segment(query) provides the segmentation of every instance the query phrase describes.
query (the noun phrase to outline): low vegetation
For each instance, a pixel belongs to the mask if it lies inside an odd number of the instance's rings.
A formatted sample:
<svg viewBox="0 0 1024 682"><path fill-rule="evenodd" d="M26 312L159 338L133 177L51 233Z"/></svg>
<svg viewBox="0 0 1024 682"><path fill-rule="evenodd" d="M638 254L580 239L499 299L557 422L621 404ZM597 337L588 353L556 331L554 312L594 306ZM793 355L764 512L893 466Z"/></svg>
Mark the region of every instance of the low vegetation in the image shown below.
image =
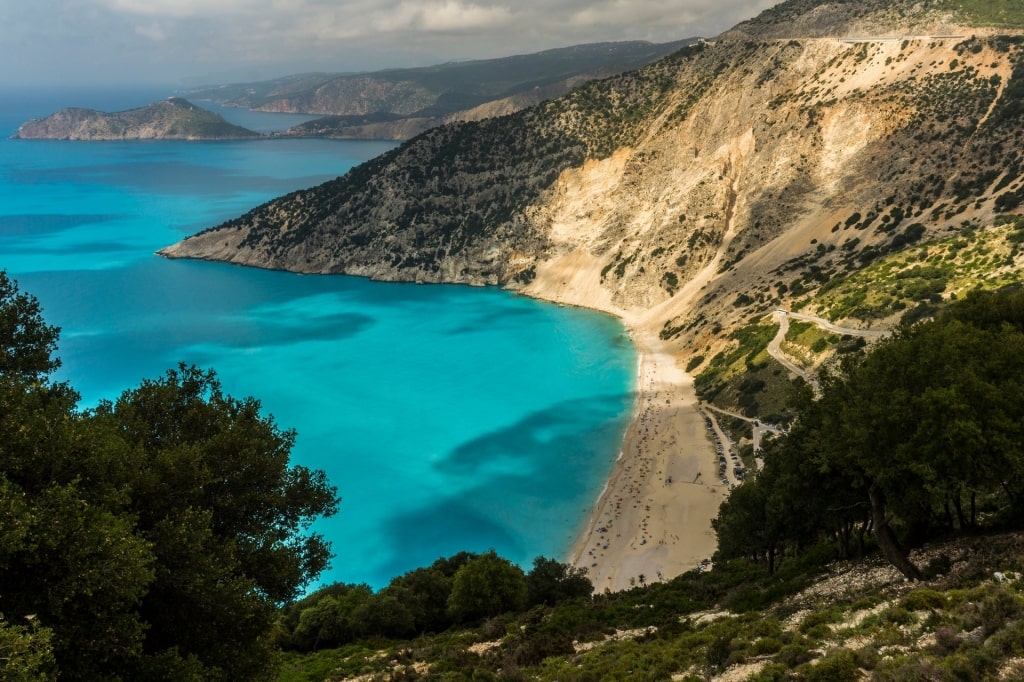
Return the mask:
<svg viewBox="0 0 1024 682"><path fill-rule="evenodd" d="M838 321L850 318L870 320L901 315L918 305L939 304L978 289L990 290L1024 282L1024 253L1021 246L1024 241L1024 220L1021 216L1003 215L986 228L978 229L969 226L953 236L899 250L846 277L836 278L802 301L802 308L810 307L823 312L825 317Z"/></svg>
<svg viewBox="0 0 1024 682"><path fill-rule="evenodd" d="M954 12L960 18L974 25L983 26L1017 27L1024 28L1024 7L1014 0L942 0L939 4L942 9Z"/></svg>
<svg viewBox="0 0 1024 682"><path fill-rule="evenodd" d="M528 680L589 681L631 679L654 682L677 680L695 682L725 675L738 680L973 680L1016 679L1021 673L1021 637L1024 630L1024 590L1021 535L1005 534L937 543L918 555L929 569L927 580L911 584L867 549L868 557L854 561L836 561L831 546L818 546L782 562L771 577L759 565L744 559L718 561L712 572L692 573L622 592L594 595L488 618L475 625L399 639L370 638L341 647L306 653L284 652L278 681L289 682L332 680Z"/></svg>
<svg viewBox="0 0 1024 682"><path fill-rule="evenodd" d="M875 329L903 327L934 316L970 292L983 292L1024 285L1024 216L1004 213L985 226L964 225L956 234L935 240L922 239L923 232L909 224L873 262L846 275L835 275L812 282L809 275L804 286L783 289L792 296L791 309L815 314L839 324ZM696 385L699 397L722 408L742 411L749 417L784 423L796 413L785 405L794 387L802 384L763 350L778 328L767 314L760 322L731 333L726 348L691 368L698 371ZM859 336L829 332L810 322L791 320L789 331L780 348L791 360L813 372L835 368L845 355L861 352L871 344Z"/></svg>

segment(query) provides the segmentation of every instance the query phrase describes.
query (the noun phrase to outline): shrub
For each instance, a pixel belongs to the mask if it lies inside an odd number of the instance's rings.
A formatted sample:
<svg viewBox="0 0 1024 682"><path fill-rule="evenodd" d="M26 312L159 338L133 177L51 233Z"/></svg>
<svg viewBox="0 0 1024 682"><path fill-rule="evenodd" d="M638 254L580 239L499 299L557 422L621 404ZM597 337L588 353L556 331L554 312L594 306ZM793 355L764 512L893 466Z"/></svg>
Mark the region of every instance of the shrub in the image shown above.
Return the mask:
<svg viewBox="0 0 1024 682"><path fill-rule="evenodd" d="M1017 617L1024 611L1020 597L1012 593L1007 588L1001 588L985 598L982 602L980 612L982 626L986 635L991 635L1003 627L1007 621Z"/></svg>
<svg viewBox="0 0 1024 682"><path fill-rule="evenodd" d="M773 654L778 652L782 649L783 644L780 640L773 637L762 637L754 642L750 648L751 655L758 655Z"/></svg>
<svg viewBox="0 0 1024 682"><path fill-rule="evenodd" d="M827 657L808 667L805 678L809 682L854 682L860 678L860 673L854 653L845 649L840 649L831 653Z"/></svg>
<svg viewBox="0 0 1024 682"><path fill-rule="evenodd" d="M883 619L887 622L897 625L908 625L913 623L917 620L913 613L901 606L897 606L886 610L882 615Z"/></svg>
<svg viewBox="0 0 1024 682"><path fill-rule="evenodd" d="M809 649L804 645L795 643L784 646L775 657L775 662L780 663L790 668L795 668L814 659L818 655Z"/></svg>
<svg viewBox="0 0 1024 682"><path fill-rule="evenodd" d="M940 628L935 631L935 637L936 643L934 649L935 652L941 655L947 655L960 647L964 640L961 633L958 628L950 626L946 626Z"/></svg>
<svg viewBox="0 0 1024 682"><path fill-rule="evenodd" d="M945 594L929 589L920 589L912 592L905 596L900 602L900 606L910 611L920 611L938 609L944 608L948 604Z"/></svg>

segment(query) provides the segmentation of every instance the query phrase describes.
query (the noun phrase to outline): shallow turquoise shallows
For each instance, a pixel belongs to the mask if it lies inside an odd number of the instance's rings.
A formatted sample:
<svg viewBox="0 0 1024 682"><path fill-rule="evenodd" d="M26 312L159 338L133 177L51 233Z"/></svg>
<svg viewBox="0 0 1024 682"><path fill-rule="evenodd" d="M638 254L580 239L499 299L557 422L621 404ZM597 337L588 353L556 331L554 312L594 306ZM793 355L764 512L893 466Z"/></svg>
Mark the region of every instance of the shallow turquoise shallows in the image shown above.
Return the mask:
<svg viewBox="0 0 1024 682"><path fill-rule="evenodd" d="M293 461L325 470L343 498L339 513L314 527L331 539L336 557L321 582L365 582L380 588L396 575L459 551L493 549L526 567L537 554L562 559L612 468L631 409L636 353L617 320L590 311L557 307L496 289L380 283L340 276L307 276L199 262L163 260L153 251L280 194L326 180L392 147L391 143L294 140L204 143L19 141L6 139L21 121L73 104L111 110L140 106L168 93L23 93L4 94L0 109L0 265L41 301L48 321L62 327L60 379L69 380L82 394L84 408L184 361L215 369L229 394L256 396L281 426L299 431ZM235 121L267 131L298 119L220 110Z"/></svg>

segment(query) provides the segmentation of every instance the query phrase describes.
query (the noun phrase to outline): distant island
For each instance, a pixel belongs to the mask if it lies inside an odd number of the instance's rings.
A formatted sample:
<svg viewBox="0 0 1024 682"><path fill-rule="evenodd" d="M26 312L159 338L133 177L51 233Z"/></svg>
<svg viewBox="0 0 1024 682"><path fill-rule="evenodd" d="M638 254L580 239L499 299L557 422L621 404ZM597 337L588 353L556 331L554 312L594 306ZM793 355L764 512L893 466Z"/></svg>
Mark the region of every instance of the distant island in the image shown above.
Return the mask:
<svg viewBox="0 0 1024 682"><path fill-rule="evenodd" d="M112 113L83 108L66 108L42 119L33 119L20 126L15 139L88 140L93 141L126 140L220 140L261 138L260 133L229 123L220 115L197 106L182 98L173 97L143 107Z"/></svg>

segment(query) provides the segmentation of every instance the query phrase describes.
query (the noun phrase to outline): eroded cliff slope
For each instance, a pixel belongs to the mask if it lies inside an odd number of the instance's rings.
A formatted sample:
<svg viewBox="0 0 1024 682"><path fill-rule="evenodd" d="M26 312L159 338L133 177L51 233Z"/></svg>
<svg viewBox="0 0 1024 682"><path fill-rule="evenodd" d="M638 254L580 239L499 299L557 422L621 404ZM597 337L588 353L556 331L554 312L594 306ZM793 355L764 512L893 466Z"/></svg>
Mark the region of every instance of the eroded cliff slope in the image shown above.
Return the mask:
<svg viewBox="0 0 1024 682"><path fill-rule="evenodd" d="M939 2L791 0L711 42L691 46L638 71L587 84L563 97L505 117L447 125L429 132L329 183L289 195L164 250L166 256L201 258L303 272L353 274L391 280L505 285L543 298L606 309L655 327L680 350L696 348L788 301L795 291L818 286L915 240L939 238L965 228L983 229L996 213L1015 209L1024 197L1024 41L1015 29L977 27Z"/></svg>

